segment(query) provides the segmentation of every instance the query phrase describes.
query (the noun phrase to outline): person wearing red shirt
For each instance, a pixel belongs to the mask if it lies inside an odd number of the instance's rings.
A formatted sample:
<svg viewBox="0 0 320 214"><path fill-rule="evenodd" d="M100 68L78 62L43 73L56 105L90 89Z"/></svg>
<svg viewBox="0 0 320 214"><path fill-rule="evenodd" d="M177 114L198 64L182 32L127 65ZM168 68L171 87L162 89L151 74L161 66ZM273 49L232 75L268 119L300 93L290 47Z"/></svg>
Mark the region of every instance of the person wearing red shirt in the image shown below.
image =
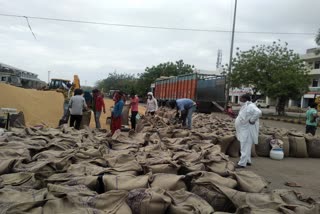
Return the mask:
<svg viewBox="0 0 320 214"><path fill-rule="evenodd" d="M131 112L131 125L133 130L135 130L136 126L136 117L138 113L139 98L135 94L131 94L131 100L130 104Z"/></svg>
<svg viewBox="0 0 320 214"><path fill-rule="evenodd" d="M102 113L103 110L104 114L106 113L105 105L102 93L98 90L96 89L94 90L93 91L93 102L94 102L93 106L93 110L95 118L96 128L100 129L101 127L100 121L100 117Z"/></svg>

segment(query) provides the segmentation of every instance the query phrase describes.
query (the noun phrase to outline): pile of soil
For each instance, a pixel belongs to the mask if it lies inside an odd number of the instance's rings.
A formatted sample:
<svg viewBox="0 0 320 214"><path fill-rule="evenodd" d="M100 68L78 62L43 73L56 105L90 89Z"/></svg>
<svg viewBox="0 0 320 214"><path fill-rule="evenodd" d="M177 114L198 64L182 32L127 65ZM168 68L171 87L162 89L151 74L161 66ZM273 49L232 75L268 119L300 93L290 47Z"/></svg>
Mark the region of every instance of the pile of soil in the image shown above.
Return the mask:
<svg viewBox="0 0 320 214"><path fill-rule="evenodd" d="M24 113L26 124L28 127L32 126L43 125L54 128L58 126L58 123L62 116L63 112L63 103L64 99L62 94L55 91L41 91L33 89L26 89L13 86L6 84L0 84L0 108L16 108L18 111L22 111ZM102 128L109 129L109 125L106 125L107 116L108 118L111 114L110 109L114 104L114 102L110 99L105 99L106 110L106 114L102 114L100 120ZM92 113L90 127L93 128L95 127L94 118ZM144 115L145 108L140 105L139 113Z"/></svg>
<svg viewBox="0 0 320 214"><path fill-rule="evenodd" d="M54 91L40 91L33 89L26 89L13 86L6 84L0 84L0 107L5 108L15 108L19 111L22 111L24 114L27 126L44 125L44 124L50 127L56 127L63 113L63 95Z"/></svg>

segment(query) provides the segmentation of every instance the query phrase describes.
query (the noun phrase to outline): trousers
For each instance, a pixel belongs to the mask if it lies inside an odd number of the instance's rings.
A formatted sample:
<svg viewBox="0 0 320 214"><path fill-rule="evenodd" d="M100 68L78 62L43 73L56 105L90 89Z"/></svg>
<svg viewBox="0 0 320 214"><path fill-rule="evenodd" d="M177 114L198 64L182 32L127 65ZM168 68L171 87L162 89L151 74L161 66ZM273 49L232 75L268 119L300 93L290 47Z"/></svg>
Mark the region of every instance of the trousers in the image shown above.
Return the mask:
<svg viewBox="0 0 320 214"><path fill-rule="evenodd" d="M252 137L248 137L246 141L240 141L240 151L241 155L240 159L238 163L238 165L242 166L246 166L248 164L246 163L251 163L251 150L254 143L253 139L250 138Z"/></svg>
<svg viewBox="0 0 320 214"><path fill-rule="evenodd" d="M73 127L78 130L80 129L80 127L82 119L82 115L71 115L70 120L70 127Z"/></svg>
<svg viewBox="0 0 320 214"><path fill-rule="evenodd" d="M100 121L101 113L103 112L99 111L95 111L97 112L94 112L95 120L96 128L100 129L101 127Z"/></svg>
<svg viewBox="0 0 320 214"><path fill-rule="evenodd" d="M136 126L136 117L138 113L137 111L132 111L131 114L131 125L133 130L135 130Z"/></svg>

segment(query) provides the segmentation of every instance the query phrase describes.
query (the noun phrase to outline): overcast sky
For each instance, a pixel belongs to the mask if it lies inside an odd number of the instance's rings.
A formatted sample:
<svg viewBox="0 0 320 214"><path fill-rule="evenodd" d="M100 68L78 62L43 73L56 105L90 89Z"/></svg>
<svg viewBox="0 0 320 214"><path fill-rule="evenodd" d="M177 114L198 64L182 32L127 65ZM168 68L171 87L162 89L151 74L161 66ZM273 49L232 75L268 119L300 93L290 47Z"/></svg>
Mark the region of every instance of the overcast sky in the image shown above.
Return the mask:
<svg viewBox="0 0 320 214"><path fill-rule="evenodd" d="M40 79L47 81L48 70L52 71L51 77L72 79L73 74L78 74L83 84L94 85L97 80L105 78L109 72L142 73L146 67L169 61L175 61L181 59L201 70L215 70L218 49L223 50L223 64L228 63L231 33L194 32L148 29L118 27L59 22L29 19L31 26L38 40L33 38L24 18L0 17L0 62L39 74ZM0 0L0 13L33 16L126 24L188 28L227 30L231 30L234 0L89 0ZM320 25L320 0L238 0L238 8L236 30L245 31L291 32L316 33ZM235 47L245 50L256 44L267 44L277 39L287 41L292 49L299 53L304 53L306 49L315 46L314 35L280 35L258 34L235 34Z"/></svg>

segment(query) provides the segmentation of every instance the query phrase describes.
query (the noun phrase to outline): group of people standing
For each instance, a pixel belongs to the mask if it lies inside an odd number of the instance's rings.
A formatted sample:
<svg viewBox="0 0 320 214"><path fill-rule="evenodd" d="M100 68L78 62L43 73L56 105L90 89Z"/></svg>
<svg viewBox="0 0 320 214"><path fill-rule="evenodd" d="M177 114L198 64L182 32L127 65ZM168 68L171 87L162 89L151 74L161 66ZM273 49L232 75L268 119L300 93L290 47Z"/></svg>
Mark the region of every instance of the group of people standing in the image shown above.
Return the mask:
<svg viewBox="0 0 320 214"><path fill-rule="evenodd" d="M70 126L75 128L79 130L83 117L83 113L86 111L93 111L95 120L96 128L101 128L100 117L102 113L106 113L105 105L103 95L98 89L93 89L92 94L88 91L83 92L83 90L81 89L75 89L74 94L71 98L68 105L68 109L70 110Z"/></svg>

